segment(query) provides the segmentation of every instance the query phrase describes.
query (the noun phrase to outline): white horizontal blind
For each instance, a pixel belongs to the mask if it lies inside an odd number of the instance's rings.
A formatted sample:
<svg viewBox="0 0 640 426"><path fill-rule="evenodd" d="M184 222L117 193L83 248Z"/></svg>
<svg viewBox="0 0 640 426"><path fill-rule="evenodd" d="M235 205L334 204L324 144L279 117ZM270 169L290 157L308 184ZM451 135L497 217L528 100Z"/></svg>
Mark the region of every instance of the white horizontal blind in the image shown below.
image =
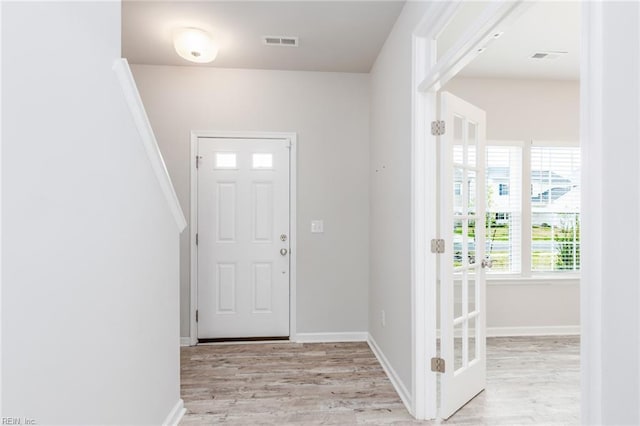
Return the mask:
<svg viewBox="0 0 640 426"><path fill-rule="evenodd" d="M486 199L487 203L486 216L486 253L493 261L492 273L521 273L522 223L522 163L523 157L522 148L518 146L488 146L486 153Z"/></svg>
<svg viewBox="0 0 640 426"><path fill-rule="evenodd" d="M580 151L578 147L562 147L532 146L531 152L531 272L576 271L580 269Z"/></svg>
<svg viewBox="0 0 640 426"><path fill-rule="evenodd" d="M527 275L561 271L578 271L580 267L580 148L570 146L539 146L513 143L508 145L489 145L486 152L486 190L487 214L485 223L487 240L486 253L493 261L493 267L489 272L493 274L507 273Z"/></svg>

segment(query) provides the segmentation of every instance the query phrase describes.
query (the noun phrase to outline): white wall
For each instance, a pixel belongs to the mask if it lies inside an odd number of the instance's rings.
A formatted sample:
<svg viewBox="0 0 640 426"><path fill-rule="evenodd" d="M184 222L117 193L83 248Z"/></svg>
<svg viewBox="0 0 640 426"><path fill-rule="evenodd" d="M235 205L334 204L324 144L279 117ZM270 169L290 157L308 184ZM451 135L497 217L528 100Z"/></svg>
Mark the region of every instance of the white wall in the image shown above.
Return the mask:
<svg viewBox="0 0 640 426"><path fill-rule="evenodd" d="M412 32L426 10L426 2L407 2L371 71L371 171L370 231L371 247L369 302L369 331L406 388L412 390L411 321L411 164L412 50ZM381 310L386 313L386 328L381 325Z"/></svg>
<svg viewBox="0 0 640 426"><path fill-rule="evenodd" d="M637 2L589 2L584 5L587 22L583 46L584 63L588 65L588 72L583 77L583 95L588 94L582 116L584 171L582 177L584 192L582 228L583 240L583 291L582 378L583 388L581 421L585 424L640 425L640 244L640 175L638 165L640 161L640 7Z"/></svg>
<svg viewBox="0 0 640 426"><path fill-rule="evenodd" d="M136 65L132 69L184 211L189 218L190 194L190 131L196 130L263 131L296 132L298 136L298 170L297 214L298 230L297 301L297 332L363 332L367 330L368 265L369 257L368 217L369 187L368 179L369 125L369 76L364 74L272 71ZM184 232L181 243L181 335L189 335L189 234ZM311 219L324 219L324 234L310 234Z"/></svg>
<svg viewBox="0 0 640 426"><path fill-rule="evenodd" d="M569 81L479 78L457 77L448 83L444 89L487 111L487 140L518 140L523 141L538 140L575 142L580 140L580 87L578 81ZM487 288L487 327L521 327L578 326L580 322L580 291L579 280L535 280L506 281L489 280Z"/></svg>
<svg viewBox="0 0 640 426"><path fill-rule="evenodd" d="M79 2L57 3L4 2L2 17L2 308L2 416L32 418L39 424L161 424L179 401L178 257L179 243L177 227L155 178L111 66L120 55L120 2Z"/></svg>

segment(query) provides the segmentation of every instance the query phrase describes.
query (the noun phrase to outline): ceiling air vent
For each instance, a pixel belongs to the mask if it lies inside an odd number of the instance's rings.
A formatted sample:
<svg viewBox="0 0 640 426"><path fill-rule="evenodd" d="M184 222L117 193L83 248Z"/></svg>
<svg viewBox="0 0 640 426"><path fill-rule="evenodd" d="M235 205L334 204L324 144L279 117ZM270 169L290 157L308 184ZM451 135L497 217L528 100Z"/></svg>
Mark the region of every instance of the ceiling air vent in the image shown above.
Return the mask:
<svg viewBox="0 0 640 426"><path fill-rule="evenodd" d="M557 59L562 56L563 56L569 52L563 51L542 51L540 52L536 52L529 56L530 59L543 60L552 60Z"/></svg>
<svg viewBox="0 0 640 426"><path fill-rule="evenodd" d="M298 47L298 37L274 36L263 36L263 41L265 45L276 46L294 47Z"/></svg>

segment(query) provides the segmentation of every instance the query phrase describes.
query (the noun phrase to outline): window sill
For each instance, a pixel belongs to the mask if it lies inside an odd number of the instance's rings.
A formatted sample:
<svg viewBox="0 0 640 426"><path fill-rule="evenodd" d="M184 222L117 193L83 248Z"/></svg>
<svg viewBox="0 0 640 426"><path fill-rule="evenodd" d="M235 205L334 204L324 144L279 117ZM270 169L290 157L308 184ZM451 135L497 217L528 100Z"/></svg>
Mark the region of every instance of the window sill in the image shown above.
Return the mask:
<svg viewBox="0 0 640 426"><path fill-rule="evenodd" d="M539 275L527 277L513 275L495 276L487 276L486 279L488 285L574 285L580 283L580 274L546 274L544 275Z"/></svg>

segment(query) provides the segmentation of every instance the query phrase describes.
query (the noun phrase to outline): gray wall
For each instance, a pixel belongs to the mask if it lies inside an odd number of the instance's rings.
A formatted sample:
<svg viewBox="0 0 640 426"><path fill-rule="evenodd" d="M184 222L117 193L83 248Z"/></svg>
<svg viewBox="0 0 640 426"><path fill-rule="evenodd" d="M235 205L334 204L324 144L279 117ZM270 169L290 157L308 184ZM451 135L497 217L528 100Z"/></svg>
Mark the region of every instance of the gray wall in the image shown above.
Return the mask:
<svg viewBox="0 0 640 426"><path fill-rule="evenodd" d="M487 115L487 140L526 141L534 140L575 142L580 139L580 122L579 81L472 78L458 77L448 83L444 89L486 111ZM569 280L563 279L498 281L489 279L487 285L487 324L488 328L507 327L579 326L580 322L580 287L578 278Z"/></svg>
<svg viewBox="0 0 640 426"><path fill-rule="evenodd" d="M426 3L407 2L382 50L371 72L371 127L370 180L371 184L370 219L371 256L369 298L369 331L409 392L412 388L411 321L411 166L412 48L411 35L426 7ZM386 328L381 325L381 310L386 313Z"/></svg>
<svg viewBox="0 0 640 426"><path fill-rule="evenodd" d="M298 137L298 184L297 199L298 243L297 286L297 332L363 332L367 330L367 307L369 271L369 184L368 180L369 124L369 75L363 74L272 71L135 65L133 72L185 214L189 217L190 198L190 131L196 130L263 131L297 132ZM181 242L181 335L189 335L189 232L184 232ZM324 219L324 234L310 234L311 219Z"/></svg>
<svg viewBox="0 0 640 426"><path fill-rule="evenodd" d="M120 2L3 2L2 25L2 417L28 417L41 424L161 424L179 401L179 379L178 230L140 140L111 65L120 57Z"/></svg>

